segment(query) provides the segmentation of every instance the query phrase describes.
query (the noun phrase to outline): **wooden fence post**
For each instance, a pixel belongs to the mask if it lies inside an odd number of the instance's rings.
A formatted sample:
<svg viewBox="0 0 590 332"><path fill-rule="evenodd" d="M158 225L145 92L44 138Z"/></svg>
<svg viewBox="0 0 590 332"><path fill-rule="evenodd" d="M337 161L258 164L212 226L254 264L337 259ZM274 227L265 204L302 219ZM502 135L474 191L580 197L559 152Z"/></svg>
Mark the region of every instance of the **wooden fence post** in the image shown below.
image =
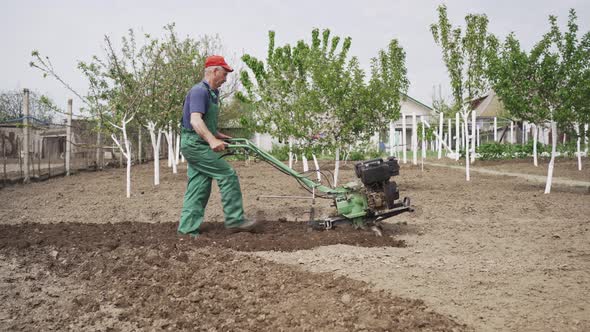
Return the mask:
<svg viewBox="0 0 590 332"><path fill-rule="evenodd" d="M24 113L23 126L24 140L23 138L24 158L24 176L23 183L30 183L29 164L29 157L30 123L29 118L30 114L29 103L29 90L24 88L23 93L23 109Z"/></svg>
<svg viewBox="0 0 590 332"><path fill-rule="evenodd" d="M6 186L7 180L7 174L6 167L7 159L6 155L5 138L4 133L2 133L2 141L3 159L3 185Z"/></svg>
<svg viewBox="0 0 590 332"><path fill-rule="evenodd" d="M67 121L66 134L66 145L65 166L66 176L70 176L70 168L71 148L71 138L72 134L71 130L72 122L72 103L73 103L72 99L68 99L67 103L68 103Z"/></svg>

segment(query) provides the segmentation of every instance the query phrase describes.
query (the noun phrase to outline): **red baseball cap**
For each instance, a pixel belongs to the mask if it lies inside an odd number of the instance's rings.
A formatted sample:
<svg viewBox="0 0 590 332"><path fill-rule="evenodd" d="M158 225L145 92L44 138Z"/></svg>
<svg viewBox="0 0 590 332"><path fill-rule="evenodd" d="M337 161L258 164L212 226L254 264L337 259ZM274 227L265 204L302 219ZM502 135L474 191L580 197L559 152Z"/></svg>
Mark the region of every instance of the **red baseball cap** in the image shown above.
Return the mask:
<svg viewBox="0 0 590 332"><path fill-rule="evenodd" d="M234 70L228 65L223 57L218 55L213 55L208 57L207 56L205 63L205 68L213 66L220 66L226 70L226 71L231 72Z"/></svg>

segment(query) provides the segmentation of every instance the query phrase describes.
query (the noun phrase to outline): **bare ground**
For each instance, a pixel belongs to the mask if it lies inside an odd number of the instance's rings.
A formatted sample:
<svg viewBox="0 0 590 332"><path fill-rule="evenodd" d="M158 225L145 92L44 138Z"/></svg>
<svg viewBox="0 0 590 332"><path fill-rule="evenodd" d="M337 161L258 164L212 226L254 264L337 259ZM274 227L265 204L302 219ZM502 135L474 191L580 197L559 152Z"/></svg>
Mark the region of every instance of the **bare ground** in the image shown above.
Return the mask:
<svg viewBox="0 0 590 332"><path fill-rule="evenodd" d="M185 184L184 168L175 176L164 169L160 187L153 189L150 164L133 167L133 196L124 199L123 169L86 174L0 190L0 302L0 330L78 329L107 330L162 329L275 330L490 330L535 331L590 330L590 291L590 195L567 187L555 188L551 195L542 195L544 185L508 177L474 174L469 184L460 170L427 167L423 170L404 165L397 180L404 195L411 197L417 211L392 218L382 239L367 233L344 228L331 232L308 232L302 221L307 219L310 201L258 198L262 195L303 195L294 181L262 163L237 164L248 212L265 211L266 221L261 234L226 234L219 223L223 219L217 190L212 196L207 215L207 232L196 240L177 236L175 230ZM526 166L515 162L500 166L512 172L529 172ZM320 215L330 214L330 201L316 203ZM586 173L570 172L568 178L587 181ZM353 177L350 162L343 170L344 181ZM556 165L556 177L560 168L575 167L575 160Z"/></svg>

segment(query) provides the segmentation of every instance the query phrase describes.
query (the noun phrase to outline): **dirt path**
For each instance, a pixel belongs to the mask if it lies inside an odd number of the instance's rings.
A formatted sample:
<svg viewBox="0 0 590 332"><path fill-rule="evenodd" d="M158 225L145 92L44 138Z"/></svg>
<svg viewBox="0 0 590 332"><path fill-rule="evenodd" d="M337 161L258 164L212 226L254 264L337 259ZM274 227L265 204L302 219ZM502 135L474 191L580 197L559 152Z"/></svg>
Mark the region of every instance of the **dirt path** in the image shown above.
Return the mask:
<svg viewBox="0 0 590 332"><path fill-rule="evenodd" d="M501 176L506 176L515 177L523 179L540 183L546 183L547 176L537 175L522 173L509 172L500 170L496 170L480 167L475 167L471 166L470 171L479 173L486 174ZM590 181L574 180L556 177L552 177L552 186L554 185L561 186L559 185L574 187L579 187L583 190L587 190L590 191ZM439 167L443 167L455 169L460 170L465 170L465 166L442 164L431 162L424 163L431 166Z"/></svg>

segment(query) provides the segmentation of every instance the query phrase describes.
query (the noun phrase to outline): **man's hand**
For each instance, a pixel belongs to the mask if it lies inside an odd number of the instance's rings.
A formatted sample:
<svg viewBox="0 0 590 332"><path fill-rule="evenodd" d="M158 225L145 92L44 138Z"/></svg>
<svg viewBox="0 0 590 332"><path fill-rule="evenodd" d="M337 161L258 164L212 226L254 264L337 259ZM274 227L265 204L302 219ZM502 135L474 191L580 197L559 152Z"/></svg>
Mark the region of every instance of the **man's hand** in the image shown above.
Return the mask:
<svg viewBox="0 0 590 332"><path fill-rule="evenodd" d="M214 138L215 139L211 140L209 144L211 149L216 152L222 151L225 150L226 146L226 143L220 139Z"/></svg>

